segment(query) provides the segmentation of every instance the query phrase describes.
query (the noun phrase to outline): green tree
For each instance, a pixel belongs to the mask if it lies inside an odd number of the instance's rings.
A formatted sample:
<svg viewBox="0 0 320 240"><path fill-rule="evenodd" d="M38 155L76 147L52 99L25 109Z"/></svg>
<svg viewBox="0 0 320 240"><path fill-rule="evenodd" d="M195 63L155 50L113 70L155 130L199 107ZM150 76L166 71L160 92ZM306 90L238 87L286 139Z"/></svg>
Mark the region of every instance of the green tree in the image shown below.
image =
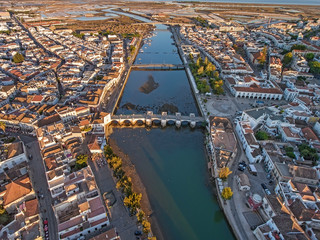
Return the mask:
<svg viewBox="0 0 320 240"><path fill-rule="evenodd" d="M3 205L0 205L0 224L2 225L6 225L9 221L10 217L9 219L9 214L7 212L4 208Z"/></svg>
<svg viewBox="0 0 320 240"><path fill-rule="evenodd" d="M305 56L305 58L308 62L309 61L313 60L315 55L312 53L307 53Z"/></svg>
<svg viewBox="0 0 320 240"><path fill-rule="evenodd" d="M87 166L88 165L87 161L88 159L88 155L84 154L80 154L82 155L78 155L76 159L76 164L75 166L77 170L79 170Z"/></svg>
<svg viewBox="0 0 320 240"><path fill-rule="evenodd" d="M320 74L320 62L316 61L311 61L310 63L309 61L310 72L314 74Z"/></svg>
<svg viewBox="0 0 320 240"><path fill-rule="evenodd" d="M312 161L314 165L316 165L319 158L319 157L317 153L316 149L315 149L311 147L306 144L302 144L298 146L299 151L302 156L305 160L310 160Z"/></svg>
<svg viewBox="0 0 320 240"><path fill-rule="evenodd" d="M84 35L82 32L81 34L74 32L72 32L72 35L78 38L83 39Z"/></svg>
<svg viewBox="0 0 320 240"><path fill-rule="evenodd" d="M24 57L21 53L17 52L13 57L12 61L15 63L20 63L24 61Z"/></svg>
<svg viewBox="0 0 320 240"><path fill-rule="evenodd" d="M306 50L306 46L301 44L295 44L291 47L291 51L296 50Z"/></svg>
<svg viewBox="0 0 320 240"><path fill-rule="evenodd" d="M282 65L289 66L291 64L292 60L293 57L292 52L288 52L290 53L285 54L282 62L284 64Z"/></svg>
<svg viewBox="0 0 320 240"><path fill-rule="evenodd" d="M211 86L213 89L214 93L218 95L223 94L224 90L223 92L223 80L218 78L216 79L212 82Z"/></svg>
<svg viewBox="0 0 320 240"><path fill-rule="evenodd" d="M292 159L295 159L295 154L292 152L286 152L286 155Z"/></svg>
<svg viewBox="0 0 320 240"><path fill-rule="evenodd" d="M104 156L105 154L106 158L109 158L113 156L114 154L112 148L111 149L110 145L105 145L104 148Z"/></svg>
<svg viewBox="0 0 320 240"><path fill-rule="evenodd" d="M257 140L267 140L269 137L267 133L263 131L260 131L256 132L255 136Z"/></svg>

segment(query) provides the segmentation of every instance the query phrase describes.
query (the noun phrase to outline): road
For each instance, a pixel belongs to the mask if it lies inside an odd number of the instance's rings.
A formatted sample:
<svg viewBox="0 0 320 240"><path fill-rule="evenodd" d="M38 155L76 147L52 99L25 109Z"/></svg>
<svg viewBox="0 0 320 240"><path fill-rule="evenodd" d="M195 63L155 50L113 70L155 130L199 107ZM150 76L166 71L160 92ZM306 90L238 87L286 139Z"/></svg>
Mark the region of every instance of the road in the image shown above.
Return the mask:
<svg viewBox="0 0 320 240"><path fill-rule="evenodd" d="M57 229L57 225L55 216L52 207L52 200L51 195L48 189L48 185L45 173L44 163L40 153L40 149L39 144L36 138L32 137L24 136L20 136L20 139L24 142L27 147L27 153L32 155L32 160L29 161L29 173L32 183L34 189L37 194L39 191L39 195L43 195L43 199L38 197L39 203L39 209L40 215L42 219L48 219L49 235L50 240L58 240Z"/></svg>

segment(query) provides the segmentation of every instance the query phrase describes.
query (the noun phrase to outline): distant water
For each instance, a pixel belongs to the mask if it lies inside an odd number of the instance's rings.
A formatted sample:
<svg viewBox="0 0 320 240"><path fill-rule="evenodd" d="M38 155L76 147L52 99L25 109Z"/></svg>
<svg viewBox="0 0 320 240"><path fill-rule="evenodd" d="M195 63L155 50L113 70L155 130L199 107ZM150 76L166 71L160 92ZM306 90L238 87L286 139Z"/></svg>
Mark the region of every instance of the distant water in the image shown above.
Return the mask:
<svg viewBox="0 0 320 240"><path fill-rule="evenodd" d="M189 2L209 2L228 3L242 3L261 4L276 4L295 5L320 5L320 0L303 0L305 1L299 0L202 0L204 1L198 0L184 0L182 1ZM176 0L170 1L172 0L162 0L160 1L167 2L173 2ZM154 1L159 2L158 0L143 0L146 1ZM130 0L133 1L140 1L138 0Z"/></svg>

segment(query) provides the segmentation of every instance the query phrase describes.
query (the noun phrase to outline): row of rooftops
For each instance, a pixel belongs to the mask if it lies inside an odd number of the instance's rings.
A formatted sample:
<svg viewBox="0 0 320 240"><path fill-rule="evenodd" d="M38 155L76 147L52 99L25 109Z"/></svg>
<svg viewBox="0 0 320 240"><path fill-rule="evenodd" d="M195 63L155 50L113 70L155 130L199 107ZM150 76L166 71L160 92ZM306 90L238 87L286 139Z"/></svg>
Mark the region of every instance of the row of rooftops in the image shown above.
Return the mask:
<svg viewBox="0 0 320 240"><path fill-rule="evenodd" d="M22 141L17 141L7 144L0 144L1 157L0 168L0 203L6 211L8 215L9 221L0 227L0 239L12 239L16 238L33 239L40 236L40 228L39 221L40 221L38 200L36 197L28 171L27 156L24 144Z"/></svg>
<svg viewBox="0 0 320 240"><path fill-rule="evenodd" d="M67 31L58 31L54 33L48 28L40 27L30 27L29 29L36 41L29 37L28 33L21 28L19 32L15 27L20 27L13 19L8 26L12 28L8 35L4 35L5 42L11 41L17 48L8 48L0 42L0 56L3 52L8 59L1 58L1 61L8 61L1 65L4 71L0 76L1 84L9 86L3 86L1 96L6 96L1 99L0 107L7 106L4 108L10 112L4 112L4 119L9 121L16 120L15 116L10 117L14 108L17 113L22 113L21 108L27 109L23 112L24 116L22 122L29 124L34 124L36 119L43 119L42 114L56 113L53 111L45 111L56 105L77 104L84 107L88 107L99 108L100 100L104 88L108 88L117 83L123 70L123 62L115 62L101 75L97 75L99 68L94 71L86 71L85 66L85 60L105 67L104 62L107 56L106 49L99 46L100 42L89 42L75 37ZM16 52L21 52L24 56L24 62L15 64L10 60ZM65 94L61 97L55 75L51 69L55 69L59 66L57 73L62 87ZM116 50L118 55L123 53L121 42L117 41ZM7 96L10 90L6 90L6 88L12 88L16 83L16 88L10 94L10 102ZM24 46L25 50L21 50L18 41ZM24 75L24 68L30 75ZM65 60L63 65L61 59ZM108 43L103 46L109 46ZM36 43L40 42L41 46Z"/></svg>
<svg viewBox="0 0 320 240"><path fill-rule="evenodd" d="M204 32L203 28L197 27L196 28L190 27L181 27L180 32L182 36L194 45L201 48L205 51L212 56L214 64L223 72L245 72L249 73L253 72L251 68L241 56L236 53L232 46L232 41L224 34L218 31Z"/></svg>
<svg viewBox="0 0 320 240"><path fill-rule="evenodd" d="M56 110L56 114L60 118L49 119L39 123L39 127L36 131L45 167L49 189L53 199L53 208L57 219L59 235L61 239L66 239L69 237L75 237L81 234L85 235L88 230L95 231L91 229L105 224L109 225L109 220L106 214L106 210L100 196L93 173L89 166L75 171L74 166L77 156L86 154L81 133L79 126L88 126L94 117L87 115L89 110L85 107L71 108L66 106ZM74 115L75 124L70 125L60 120L69 114ZM76 127L79 131L74 132Z"/></svg>

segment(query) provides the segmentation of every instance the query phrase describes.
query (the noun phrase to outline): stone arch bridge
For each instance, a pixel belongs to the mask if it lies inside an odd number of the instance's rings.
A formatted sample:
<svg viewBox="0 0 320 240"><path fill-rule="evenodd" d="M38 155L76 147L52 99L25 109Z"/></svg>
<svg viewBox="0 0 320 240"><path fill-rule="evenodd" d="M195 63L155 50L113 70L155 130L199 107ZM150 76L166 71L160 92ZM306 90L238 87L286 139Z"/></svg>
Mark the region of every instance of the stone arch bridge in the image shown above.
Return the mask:
<svg viewBox="0 0 320 240"><path fill-rule="evenodd" d="M204 123L206 122L204 118L202 117L197 117L194 113L190 113L189 116L182 116L181 113L177 113L174 115L168 115L167 112L163 112L160 114L153 114L153 112L149 110L146 114L142 114L122 115L112 115L108 123L108 124L115 123L122 125L126 123L131 123L129 124L134 125L138 122L143 123L147 126L152 126L153 121L160 121L162 127L165 127L169 121L173 121L175 123L176 127L180 127L183 121L184 122L188 122L189 126L192 128L194 128L198 122Z"/></svg>

